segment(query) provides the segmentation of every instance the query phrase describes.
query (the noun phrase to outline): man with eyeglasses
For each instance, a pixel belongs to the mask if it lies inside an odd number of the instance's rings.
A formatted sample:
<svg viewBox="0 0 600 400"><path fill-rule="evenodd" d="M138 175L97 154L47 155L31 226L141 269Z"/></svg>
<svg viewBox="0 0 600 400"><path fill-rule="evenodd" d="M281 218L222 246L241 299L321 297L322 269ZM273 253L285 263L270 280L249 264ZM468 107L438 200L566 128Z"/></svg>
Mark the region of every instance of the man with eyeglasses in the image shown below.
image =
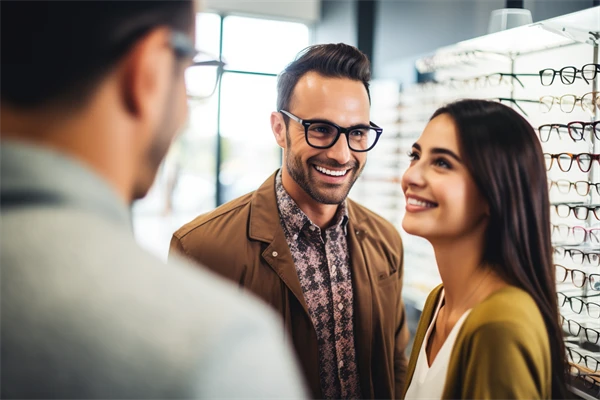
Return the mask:
<svg viewBox="0 0 600 400"><path fill-rule="evenodd" d="M200 262L262 298L282 315L285 329L294 345L314 398L396 398L401 394L406 366L405 350L408 334L401 295L403 264L403 251L400 236L392 224L346 197L365 165L368 151L376 145L382 129L370 121L370 66L367 57L355 48L344 44L313 45L303 52L279 75L277 111L271 114L271 126L276 141L283 150L283 168L277 171L258 189L197 218L177 231L172 238L171 253L183 254Z"/></svg>
<svg viewBox="0 0 600 400"><path fill-rule="evenodd" d="M181 260L172 260L169 267L140 248L133 238L129 208L132 201L146 195L169 145L186 118L187 106L184 70L193 63L194 2L190 1L2 1L2 30L0 108L1 146L0 150L1 284L1 398L112 398L121 399L196 398L301 398L305 395L293 354L277 326L282 322L266 307L210 272Z"/></svg>

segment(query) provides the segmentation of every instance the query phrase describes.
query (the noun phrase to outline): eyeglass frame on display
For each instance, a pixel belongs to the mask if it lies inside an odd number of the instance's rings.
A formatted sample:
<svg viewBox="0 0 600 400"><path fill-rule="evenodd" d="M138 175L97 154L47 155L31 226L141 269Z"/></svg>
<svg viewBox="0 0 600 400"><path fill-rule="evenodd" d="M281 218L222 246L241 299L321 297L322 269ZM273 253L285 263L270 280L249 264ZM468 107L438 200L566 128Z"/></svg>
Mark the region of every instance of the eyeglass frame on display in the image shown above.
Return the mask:
<svg viewBox="0 0 600 400"><path fill-rule="evenodd" d="M591 63L587 64L584 64L581 69L577 69L576 67L572 66L567 66L557 70L551 68L547 68L539 71L540 82L544 86L549 86L553 84L556 75L559 75L562 83L566 85L570 85L574 83L576 79L582 79L588 84L595 79L597 74L600 69L600 64ZM591 78L587 78L584 74L584 68L588 66L595 66L593 75ZM563 76L563 71L568 68L572 69L572 73L571 77L574 79L570 82L565 80ZM543 74L547 71L552 71L552 78L549 84L544 84ZM577 73L581 73L581 76L577 76Z"/></svg>
<svg viewBox="0 0 600 400"><path fill-rule="evenodd" d="M593 127L593 129L589 129L592 137L596 136L596 139L600 140L600 121L589 122L579 121L571 121L566 124L558 123L553 123L540 125L535 129L538 133L539 138L542 143L548 142L553 131L555 131L559 138L562 139L560 129L566 129L569 136L574 142L585 140L583 133L587 130L586 127ZM548 128L548 133L545 137L541 132L547 130L544 128ZM578 129L583 129L580 135L577 131ZM574 126L577 124L581 124L581 128Z"/></svg>
<svg viewBox="0 0 600 400"><path fill-rule="evenodd" d="M516 105L523 114L528 117L528 115L525 111L517 102L535 103L539 104L539 100L523 99L518 99L503 97L496 97L498 98L493 98L489 100L494 100L499 102L506 101L511 102L511 103Z"/></svg>
<svg viewBox="0 0 600 400"><path fill-rule="evenodd" d="M551 170L554 163L554 159L557 159L557 164L560 170L564 172L569 172L571 169L573 164L573 160L577 160L577 164L581 172L587 173L591 170L593 161L598 161L600 164L600 154L590 153L580 153L576 154L572 153L543 153L545 162L546 160L546 156L550 156L550 165L546 167L547 172ZM565 155L569 157L570 161L569 167L567 169L563 169L561 165L560 161L558 161L559 157ZM590 156L589 168L585 169L582 168L580 160L579 161L580 157L585 155Z"/></svg>
<svg viewBox="0 0 600 400"><path fill-rule="evenodd" d="M568 254L572 261L579 264L583 265L586 257L587 257L587 263L591 266L600 266L600 253L589 252L585 252L578 248L566 248L562 246L555 246L553 249L553 254L557 254L563 258L561 259L566 259L566 255ZM578 262L573 255L573 253L581 254L581 262ZM593 262L591 256L596 256L597 262ZM562 250L562 253L558 250Z"/></svg>
<svg viewBox="0 0 600 400"><path fill-rule="evenodd" d="M580 226L571 226L564 224L551 224L551 235L553 235L555 230L558 230L559 234L562 238L563 236L560 231L560 227L563 226L567 227L567 239L571 231L575 236L575 229L580 229L584 231L584 237L582 241L576 244L581 244L587 242L588 237L592 237L592 231L596 232L596 231L600 233L600 228L588 228ZM600 235L596 239L600 244ZM591 243L590 239L589 243ZM595 237L595 232L594 235Z"/></svg>
<svg viewBox="0 0 600 400"><path fill-rule="evenodd" d="M177 31L172 31L170 43L177 56L182 57L190 58L193 60L200 55L210 56L206 53L200 50L196 49L192 41L185 33ZM193 99L202 100L211 97L214 93L224 70L226 63L223 61L214 59L203 61L194 61L185 69L188 70L194 67L217 66L216 77L212 91L208 95L202 96L196 96L186 92L188 99Z"/></svg>
<svg viewBox="0 0 600 400"><path fill-rule="evenodd" d="M576 219L581 220L587 220L591 211L596 219L600 221L600 204L569 203L554 203L550 205L555 209L558 216L562 218L568 218L572 212ZM568 211L566 215L560 215L565 213L559 212L559 207L567 207ZM585 217L581 218L578 213L577 209L585 209Z"/></svg>
<svg viewBox="0 0 600 400"><path fill-rule="evenodd" d="M496 72L490 74L468 78L463 79L451 78L441 81L435 81L435 83L446 85L451 85L456 82L464 84L466 86L472 81L475 87L480 79L484 79L484 82L489 82L491 87L500 86L501 83L506 82L502 79L506 76L510 77L517 81L522 88L524 88L524 85L518 77L521 76L539 76L536 74L532 74L522 73L524 74L510 73ZM497 75L501 76L497 84L492 84L492 80L490 78ZM512 80L508 83L512 85ZM486 86L480 86L482 88Z"/></svg>
<svg viewBox="0 0 600 400"><path fill-rule="evenodd" d="M574 187L577 194L581 196L586 196L590 193L591 187L595 187L599 196L600 194L600 183L596 183L584 181L580 181L572 182L568 180L563 179L555 180L548 180L548 184L549 192L553 186L556 186L558 191L562 194L566 194L570 193L572 187ZM577 184L587 184L587 189L585 193L581 193L577 188ZM563 182L569 183L568 188L566 192L563 192L560 188L559 183L565 183Z"/></svg>
<svg viewBox="0 0 600 400"><path fill-rule="evenodd" d="M571 310L578 315L583 315L582 312L585 306L588 316L593 319L600 319L600 304L592 302L587 302L583 301L580 297L576 296L568 296L561 292L557 292L557 298L559 305L559 307L563 307L568 300ZM589 310L589 305L593 305L598 307L598 317L592 316ZM577 300L582 303L579 311L576 311L573 305L572 299ZM559 297L559 295L565 296L561 304ZM590 297L594 297L598 295L592 295L590 296L585 296L585 298Z"/></svg>
<svg viewBox="0 0 600 400"><path fill-rule="evenodd" d="M564 266L560 264L553 264L557 268L562 268L564 271L564 278L560 279L556 276L557 281L566 282L568 276L571 275L571 281L575 287L579 288L583 288L588 281L590 290L600 292L600 274L588 274L585 272L578 269L571 269ZM575 282L575 273L579 273L583 275L583 279L580 286ZM597 286L592 285L592 275L596 280Z"/></svg>
<svg viewBox="0 0 600 400"><path fill-rule="evenodd" d="M282 109L282 110L277 111L283 114L302 125L305 131L305 140L309 146L318 149L327 149L333 147L337 142L342 134L345 134L349 149L355 152L368 152L374 148L384 130L371 121L369 121L370 126L362 125L357 125L346 128L340 126L330 121L321 119L301 119L290 112ZM337 134L330 144L326 146L317 146L310 143L308 129L311 124L317 124L315 123L331 126L337 130ZM368 149L356 150L351 146L349 134L351 131L358 129L365 129L374 130L376 133L376 137L372 145Z"/></svg>
<svg viewBox="0 0 600 400"><path fill-rule="evenodd" d="M570 376L583 381L584 387L588 389L595 388L598 390L598 394L600 397L600 373L593 373L583 372L580 366L569 364L568 368L569 370L567 371ZM577 372L575 375L572 370L576 370Z"/></svg>
<svg viewBox="0 0 600 400"><path fill-rule="evenodd" d="M597 107L600 109L600 96L600 92L594 91L587 93L580 97L574 94L566 94L558 97L551 95L547 95L541 96L539 102L540 106L544 105L549 108L546 110L540 107L540 111L543 113L547 113L551 111L554 104L558 103L561 111L565 113L571 113L573 112L578 101L580 102L581 109L584 111L589 111L593 112L594 106L594 98L596 98L595 105ZM569 98L574 97L573 107L567 112L563 107L563 98ZM584 103L583 101L588 95L592 95L592 110L586 110L584 107ZM549 106L547 102L544 101L544 99L553 99Z"/></svg>
<svg viewBox="0 0 600 400"><path fill-rule="evenodd" d="M561 319L561 326L564 332L567 332L573 336L578 337L582 329L583 329L585 337L589 343L593 344L597 344L600 340L600 331L590 328L585 327L578 323L577 321L565 318L564 316L560 315ZM588 334L588 331L592 331L597 335L595 341L591 339ZM577 329L577 333L573 333L571 329L571 323L576 324L579 329ZM568 331L564 329L565 322L567 322Z"/></svg>
<svg viewBox="0 0 600 400"><path fill-rule="evenodd" d="M585 360L585 366L591 370L593 369L593 372L598 372L598 368L600 367L600 360L590 355L582 355L582 354L575 350L575 348L565 346L569 355L570 359L576 364L580 364L581 360ZM594 369L588 365L588 357L595 362L595 367ZM575 362L573 356L572 357L572 352L576 353L579 357L579 361Z"/></svg>

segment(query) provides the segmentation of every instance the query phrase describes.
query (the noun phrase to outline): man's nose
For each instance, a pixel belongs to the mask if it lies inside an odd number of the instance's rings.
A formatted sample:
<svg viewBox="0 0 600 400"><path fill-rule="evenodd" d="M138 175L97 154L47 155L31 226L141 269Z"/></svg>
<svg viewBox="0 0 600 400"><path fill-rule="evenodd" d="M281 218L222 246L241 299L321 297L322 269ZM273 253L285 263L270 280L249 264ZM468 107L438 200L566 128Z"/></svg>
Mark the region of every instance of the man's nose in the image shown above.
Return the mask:
<svg viewBox="0 0 600 400"><path fill-rule="evenodd" d="M334 160L338 163L342 165L346 164L350 161L351 157L351 150L348 145L348 142L346 134L342 133L336 142L331 148L327 149L327 157Z"/></svg>

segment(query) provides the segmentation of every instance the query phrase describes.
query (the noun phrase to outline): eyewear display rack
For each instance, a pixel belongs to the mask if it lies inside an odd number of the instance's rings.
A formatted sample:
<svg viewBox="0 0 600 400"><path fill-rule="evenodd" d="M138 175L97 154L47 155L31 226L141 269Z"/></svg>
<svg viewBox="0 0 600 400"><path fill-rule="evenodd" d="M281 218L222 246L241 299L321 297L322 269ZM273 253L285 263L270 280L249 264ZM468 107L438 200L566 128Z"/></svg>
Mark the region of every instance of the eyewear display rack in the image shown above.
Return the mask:
<svg viewBox="0 0 600 400"><path fill-rule="evenodd" d="M380 141L372 151L362 176L352 190L351 197L369 207L395 224L403 237L405 258L404 295L406 303L421 310L430 291L441 282L432 249L427 241L407 234L400 226L406 205L399 180L409 164L408 153L434 111L446 103L463 98L479 98L500 101L520 112L538 130L546 160L550 190L552 230L560 310L573 380L569 389L583 399L600 399L600 204L600 125L590 125L600 118L599 66L600 6L583 11L465 41L438 50L431 56L417 61L416 68L429 81L405 88L399 94L397 83L375 81L372 86L372 119L385 129Z"/></svg>

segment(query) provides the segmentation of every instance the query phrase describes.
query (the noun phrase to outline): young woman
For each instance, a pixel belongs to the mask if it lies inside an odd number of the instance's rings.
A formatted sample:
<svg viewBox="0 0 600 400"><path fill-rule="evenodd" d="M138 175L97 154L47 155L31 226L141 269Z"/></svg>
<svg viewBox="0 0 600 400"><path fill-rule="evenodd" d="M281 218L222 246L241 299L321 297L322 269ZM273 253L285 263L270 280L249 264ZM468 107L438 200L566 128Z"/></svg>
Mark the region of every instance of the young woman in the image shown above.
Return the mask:
<svg viewBox="0 0 600 400"><path fill-rule="evenodd" d="M410 152L411 164L401 180L406 200L406 212L402 225L406 232L425 238L432 244L443 283L430 294L423 311L414 342L407 375L406 398L486 399L497 398L545 399L565 397L565 352L559 320L552 256L549 201L545 166L541 145L529 123L513 110L499 103L480 100L462 100L437 110Z"/></svg>

